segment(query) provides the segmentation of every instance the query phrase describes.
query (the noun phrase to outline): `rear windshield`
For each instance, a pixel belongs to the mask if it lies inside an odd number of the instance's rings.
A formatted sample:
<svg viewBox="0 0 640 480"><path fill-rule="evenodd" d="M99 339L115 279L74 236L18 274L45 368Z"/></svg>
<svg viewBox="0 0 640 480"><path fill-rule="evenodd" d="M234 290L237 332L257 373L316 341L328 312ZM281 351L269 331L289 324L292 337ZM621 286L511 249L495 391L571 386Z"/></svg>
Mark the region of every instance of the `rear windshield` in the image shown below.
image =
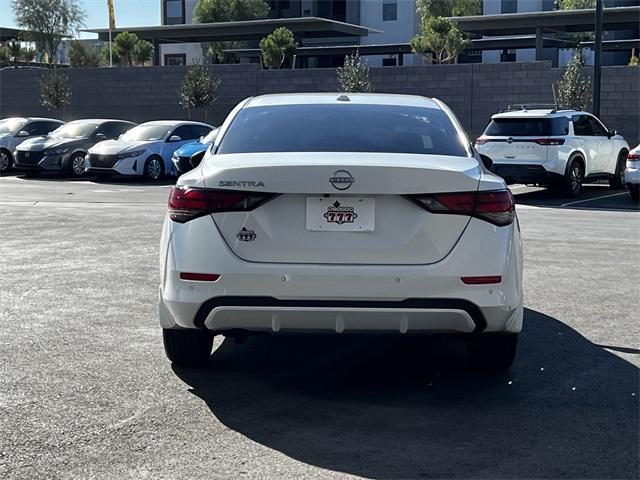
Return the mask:
<svg viewBox="0 0 640 480"><path fill-rule="evenodd" d="M295 152L372 152L446 155L451 156L468 156L468 151L449 118L442 110L433 108L384 105L322 104L284 105L260 107L251 107L241 110L234 119L219 146L218 153Z"/></svg>
<svg viewBox="0 0 640 480"><path fill-rule="evenodd" d="M492 136L544 136L567 135L569 130L569 119L565 117L558 117L556 118L501 118L493 119L486 129L483 135Z"/></svg>

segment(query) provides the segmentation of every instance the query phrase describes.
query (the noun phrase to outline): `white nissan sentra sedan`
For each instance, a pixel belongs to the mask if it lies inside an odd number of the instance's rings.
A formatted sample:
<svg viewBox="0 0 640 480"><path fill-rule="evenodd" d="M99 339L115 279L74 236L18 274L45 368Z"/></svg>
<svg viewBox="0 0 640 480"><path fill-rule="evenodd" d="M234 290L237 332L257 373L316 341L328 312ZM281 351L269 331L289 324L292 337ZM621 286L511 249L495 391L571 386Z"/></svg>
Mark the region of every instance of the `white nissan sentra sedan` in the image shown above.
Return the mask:
<svg viewBox="0 0 640 480"><path fill-rule="evenodd" d="M242 101L229 115L201 165L181 177L171 192L161 243L160 319L167 357L176 364L193 365L208 361L214 335L241 335L253 332L435 334L462 334L468 341L471 362L482 369L503 370L512 365L523 317L521 238L512 198L503 180L486 169L451 110L437 99L401 95L324 93L259 96Z"/></svg>
<svg viewBox="0 0 640 480"><path fill-rule="evenodd" d="M85 168L87 172L94 174L142 175L151 180L156 180L167 174L175 174L173 164L171 160L173 153L182 146L208 134L214 128L204 123L185 121L154 121L141 124L129 130L117 140L108 140L97 144L90 149L85 159Z"/></svg>

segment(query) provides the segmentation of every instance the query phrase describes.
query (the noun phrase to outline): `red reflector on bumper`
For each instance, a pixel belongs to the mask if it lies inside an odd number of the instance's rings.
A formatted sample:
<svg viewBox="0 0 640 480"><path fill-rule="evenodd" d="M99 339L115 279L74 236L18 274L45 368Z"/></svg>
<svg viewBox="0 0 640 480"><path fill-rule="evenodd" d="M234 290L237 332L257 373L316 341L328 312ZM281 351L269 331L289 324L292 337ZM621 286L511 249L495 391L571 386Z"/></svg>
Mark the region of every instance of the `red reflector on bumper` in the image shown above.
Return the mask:
<svg viewBox="0 0 640 480"><path fill-rule="evenodd" d="M180 280L203 281L207 281L212 282L216 281L220 278L220 274L212 274L196 273L180 272Z"/></svg>
<svg viewBox="0 0 640 480"><path fill-rule="evenodd" d="M474 277L461 277L462 282L469 285L492 284L496 284L501 283L501 276L478 276Z"/></svg>

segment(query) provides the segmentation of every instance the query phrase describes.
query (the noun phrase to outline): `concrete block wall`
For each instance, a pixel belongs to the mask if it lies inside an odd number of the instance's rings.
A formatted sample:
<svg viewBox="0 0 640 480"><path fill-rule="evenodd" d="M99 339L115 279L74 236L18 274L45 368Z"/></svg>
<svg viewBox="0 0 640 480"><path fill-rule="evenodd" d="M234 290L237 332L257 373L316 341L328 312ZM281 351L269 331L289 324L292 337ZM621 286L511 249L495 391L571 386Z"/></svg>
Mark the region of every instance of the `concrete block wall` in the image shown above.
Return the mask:
<svg viewBox="0 0 640 480"><path fill-rule="evenodd" d="M375 92L412 94L436 97L446 102L458 116L472 138L482 133L492 114L512 103L549 103L553 101L552 84L561 79L562 69L552 68L550 62L436 65L371 68L371 77ZM66 70L72 90L72 105L59 114L67 120L92 117L122 118L137 122L159 119L187 119L187 114L178 103L178 93L186 68L181 66L165 67ZM209 68L222 81L218 101L209 109L207 121L219 125L234 106L245 97L273 93L337 91L336 69L310 69L267 71L254 64L218 65ZM640 141L640 68L624 66L603 67L601 117L607 126L619 130L634 145ZM0 118L17 115L47 115L46 110L39 105L39 79L43 74L42 70L7 70L0 71ZM204 120L204 112L191 112L192 119Z"/></svg>

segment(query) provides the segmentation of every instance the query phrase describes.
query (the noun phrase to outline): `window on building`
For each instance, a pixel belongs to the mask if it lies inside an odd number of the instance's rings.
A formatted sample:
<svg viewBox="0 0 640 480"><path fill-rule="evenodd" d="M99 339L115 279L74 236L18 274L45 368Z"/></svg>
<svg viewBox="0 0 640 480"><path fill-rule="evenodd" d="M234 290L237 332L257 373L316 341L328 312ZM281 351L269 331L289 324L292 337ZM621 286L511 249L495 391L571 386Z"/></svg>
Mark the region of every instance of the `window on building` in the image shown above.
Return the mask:
<svg viewBox="0 0 640 480"><path fill-rule="evenodd" d="M393 21L397 20L397 0L383 0L383 21Z"/></svg>
<svg viewBox="0 0 640 480"><path fill-rule="evenodd" d="M165 54L164 57L164 65L176 66L177 65L186 65L186 54Z"/></svg>
<svg viewBox="0 0 640 480"><path fill-rule="evenodd" d="M397 65L396 58L383 58L382 61L382 65L386 67L387 66L395 66Z"/></svg>
<svg viewBox="0 0 640 480"><path fill-rule="evenodd" d="M185 24L185 0L164 0L164 25L170 25Z"/></svg>
<svg viewBox="0 0 640 480"><path fill-rule="evenodd" d="M508 13L517 13L517 6L518 0L501 0L501 13L505 14Z"/></svg>

